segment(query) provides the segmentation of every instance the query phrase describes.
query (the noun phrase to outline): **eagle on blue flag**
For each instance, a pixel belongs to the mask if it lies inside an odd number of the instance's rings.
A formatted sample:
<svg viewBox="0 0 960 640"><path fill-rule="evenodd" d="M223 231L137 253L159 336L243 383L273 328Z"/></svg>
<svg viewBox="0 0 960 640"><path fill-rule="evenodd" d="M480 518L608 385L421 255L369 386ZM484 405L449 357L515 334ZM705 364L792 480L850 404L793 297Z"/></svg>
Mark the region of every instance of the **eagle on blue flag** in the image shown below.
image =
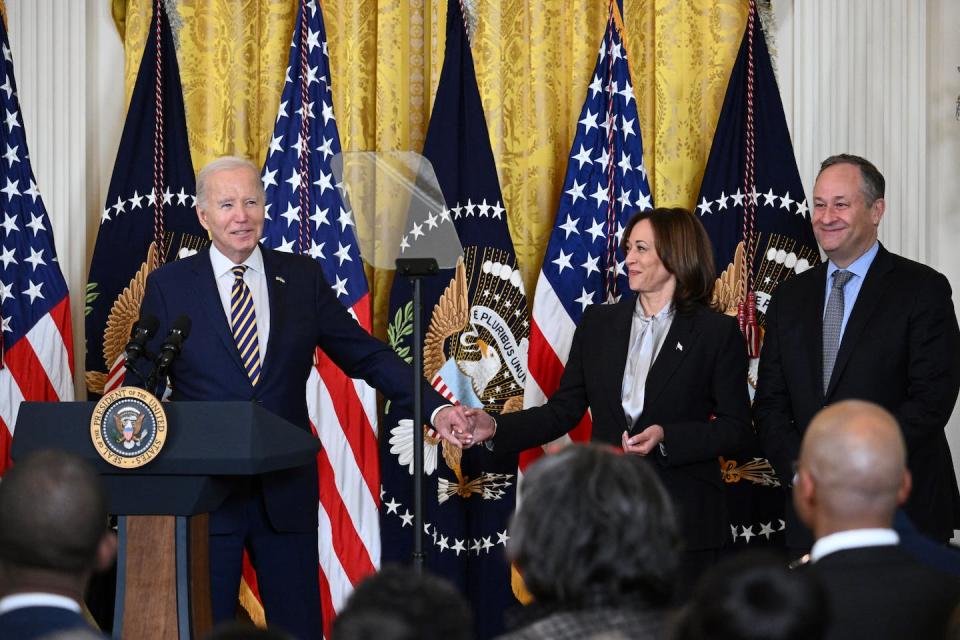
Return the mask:
<svg viewBox="0 0 960 640"><path fill-rule="evenodd" d="M718 277L715 295L725 312L739 317L751 357L748 382L752 396L756 384L757 358L765 324L765 310L778 283L819 263L820 257L812 229L809 206L802 186L778 88L761 23L752 1L745 32L731 75L701 187L696 212L712 240ZM728 488L732 541L740 546L782 542L783 531L781 483L767 460L756 457L740 460L721 459L721 469Z"/></svg>
<svg viewBox="0 0 960 640"><path fill-rule="evenodd" d="M208 236L199 223L195 209L195 179L188 142L184 106L175 47L163 2L155 2L152 22L126 119L91 262L86 291L86 384L90 393L101 394L121 386L124 374L124 346L129 339L131 326L137 320L147 275L161 264L196 252L208 244Z"/></svg>
<svg viewBox="0 0 960 640"><path fill-rule="evenodd" d="M493 414L521 409L525 380L529 322L526 296L510 236L460 2L448 1L445 56L423 153L433 166L446 206L430 214L453 222L463 248L463 258L453 267L424 282L424 375L449 401L484 409ZM482 446L463 451L440 442L428 427L425 448L425 537L426 567L457 584L475 608L476 636L485 639L500 634L503 610L514 601L504 549L509 536L507 523L515 504L517 457L494 457ZM413 425L393 404L385 415L381 440L381 471L383 487L381 523L383 561L405 562L411 557L413 520L412 467ZM413 315L410 283L404 278L396 277L391 294L388 340L402 357L410 352ZM431 225L410 219L400 245L402 252L416 249L417 243L430 242Z"/></svg>

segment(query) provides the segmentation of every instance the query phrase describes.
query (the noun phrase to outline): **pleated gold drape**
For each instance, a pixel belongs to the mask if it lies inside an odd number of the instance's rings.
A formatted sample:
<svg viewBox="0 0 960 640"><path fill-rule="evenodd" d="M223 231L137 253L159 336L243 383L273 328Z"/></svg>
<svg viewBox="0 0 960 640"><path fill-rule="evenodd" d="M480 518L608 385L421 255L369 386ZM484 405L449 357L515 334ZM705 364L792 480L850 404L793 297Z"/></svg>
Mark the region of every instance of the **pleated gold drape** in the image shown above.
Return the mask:
<svg viewBox="0 0 960 640"><path fill-rule="evenodd" d="M528 292L532 293L556 212L573 135L596 58L607 15L608 0L466 0L473 9L472 51L511 231ZM628 51L641 122L646 161L656 204L693 207L730 72L743 31L747 0L624 0L624 18ZM297 5L296 0L168 0L176 37L194 167L226 153L245 155L262 164L279 102ZM332 69L335 112L344 150L422 150L443 56L446 0L322 0ZM151 16L152 0L112 0L114 15L126 46L127 96L131 93ZM383 337L391 273L370 271L375 331Z"/></svg>

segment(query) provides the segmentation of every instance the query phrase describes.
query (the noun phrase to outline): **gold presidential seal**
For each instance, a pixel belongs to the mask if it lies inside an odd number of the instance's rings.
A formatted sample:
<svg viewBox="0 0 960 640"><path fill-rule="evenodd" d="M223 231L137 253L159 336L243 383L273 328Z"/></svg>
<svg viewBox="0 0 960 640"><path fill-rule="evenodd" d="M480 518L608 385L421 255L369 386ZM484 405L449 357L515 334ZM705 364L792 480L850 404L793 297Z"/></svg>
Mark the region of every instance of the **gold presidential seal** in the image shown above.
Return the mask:
<svg viewBox="0 0 960 640"><path fill-rule="evenodd" d="M136 387L121 387L103 396L95 406L90 424L91 439L99 455L111 465L121 468L135 468L145 465L156 457L165 443L167 426L166 416L161 403L153 394Z"/></svg>

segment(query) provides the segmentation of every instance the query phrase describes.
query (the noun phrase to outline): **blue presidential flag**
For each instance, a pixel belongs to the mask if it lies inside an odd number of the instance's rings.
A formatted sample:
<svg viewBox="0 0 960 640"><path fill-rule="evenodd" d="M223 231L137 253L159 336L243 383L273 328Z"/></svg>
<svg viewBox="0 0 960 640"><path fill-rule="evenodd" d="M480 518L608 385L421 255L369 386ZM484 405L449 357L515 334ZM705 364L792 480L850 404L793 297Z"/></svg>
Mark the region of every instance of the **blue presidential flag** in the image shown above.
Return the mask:
<svg viewBox="0 0 960 640"><path fill-rule="evenodd" d="M156 3L152 22L126 119L105 205L100 215L100 223L86 287L86 381L89 392L101 394L120 386L124 375L124 346L129 338L131 327L138 317L146 278L150 271L161 264L195 252L207 244L207 234L199 224L195 210L195 179L188 143L185 115L175 47L163 3Z"/></svg>
<svg viewBox="0 0 960 640"><path fill-rule="evenodd" d="M774 72L759 18L751 11L738 56L732 71L695 211L710 235L714 250L718 277L716 295L723 309L730 315L739 315L745 332L762 339L766 307L778 283L817 264L820 259L811 224L809 207L801 182ZM766 460L755 450L730 459L721 459L723 476L728 484L732 541L740 547L782 543L784 525L781 483ZM756 384L757 358L752 357L748 382L752 394Z"/></svg>
<svg viewBox="0 0 960 640"><path fill-rule="evenodd" d="M424 376L451 401L497 413L521 409L529 328L526 297L511 241L460 2L448 1L445 56L423 154L432 164L446 204L423 220L409 220L401 242L401 256L430 241L440 219L452 221L463 247L463 260L424 283ZM504 550L509 536L508 519L515 505L517 458L496 459L482 446L462 452L439 442L433 430L426 430L424 547L428 569L456 583L474 607L477 638L491 638L501 631L503 609L514 602ZM384 417L381 445L382 500L381 521L384 561L407 562L411 556L413 533L412 422L393 405ZM410 282L398 275L391 290L389 341L398 353L409 358L413 309Z"/></svg>

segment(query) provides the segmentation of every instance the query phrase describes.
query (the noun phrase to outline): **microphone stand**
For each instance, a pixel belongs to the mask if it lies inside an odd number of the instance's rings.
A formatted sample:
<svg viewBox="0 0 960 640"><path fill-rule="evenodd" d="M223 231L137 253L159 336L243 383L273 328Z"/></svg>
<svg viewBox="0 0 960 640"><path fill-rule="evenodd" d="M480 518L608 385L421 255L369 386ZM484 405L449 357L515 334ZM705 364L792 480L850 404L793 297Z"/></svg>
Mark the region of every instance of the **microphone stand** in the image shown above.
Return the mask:
<svg viewBox="0 0 960 640"><path fill-rule="evenodd" d="M414 439L413 443L414 463L414 519L413 528L414 540L412 557L414 570L422 575L425 557L422 546L423 526L423 447L424 443L423 424L423 390L422 385L423 355L422 298L421 283L424 278L436 275L439 270L437 261L433 258L401 258L396 260L397 274L408 278L412 286L413 302L413 332L412 336L413 348L413 425Z"/></svg>
<svg viewBox="0 0 960 640"><path fill-rule="evenodd" d="M138 376L142 380L147 381L145 388L149 391L150 389L149 384L149 380L152 375L152 373L148 376L144 375L143 372L136 367L133 360L127 358L124 365L126 369ZM153 356L147 352L144 352L143 358L148 360L153 361Z"/></svg>

